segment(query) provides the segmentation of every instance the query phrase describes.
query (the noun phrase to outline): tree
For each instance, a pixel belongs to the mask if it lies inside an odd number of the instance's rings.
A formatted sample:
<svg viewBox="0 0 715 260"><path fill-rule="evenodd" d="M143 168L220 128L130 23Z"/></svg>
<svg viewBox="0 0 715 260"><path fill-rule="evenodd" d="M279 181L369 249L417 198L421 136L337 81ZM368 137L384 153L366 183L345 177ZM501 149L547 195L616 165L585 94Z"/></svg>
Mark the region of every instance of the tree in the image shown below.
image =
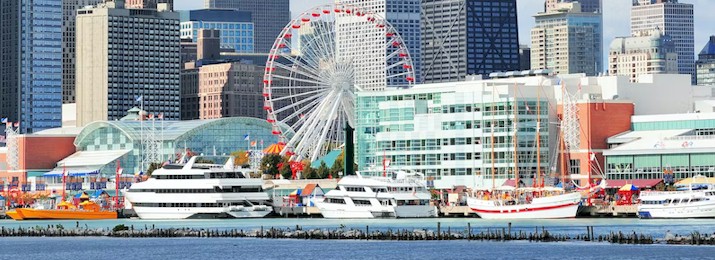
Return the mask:
<svg viewBox="0 0 715 260"><path fill-rule="evenodd" d="M149 177L152 175L153 171L162 167L162 164L160 163L150 163L149 167L148 168L145 173L146 176Z"/></svg>
<svg viewBox="0 0 715 260"><path fill-rule="evenodd" d="M339 172L343 172L344 174L344 151L345 153L344 149L340 154L335 160L329 172L333 177L337 177ZM324 176L327 177L327 176L328 175Z"/></svg>
<svg viewBox="0 0 715 260"><path fill-rule="evenodd" d="M330 171L325 162L321 162L320 166L319 167L316 171L317 175L322 179L327 178L327 177L330 173Z"/></svg>
<svg viewBox="0 0 715 260"><path fill-rule="evenodd" d="M250 164L248 152L247 152L243 150L237 150L239 151L234 151L229 155L234 156L234 165L242 167L247 166Z"/></svg>
<svg viewBox="0 0 715 260"><path fill-rule="evenodd" d="M318 173L309 165L311 164L310 160L304 160L302 161L303 165L302 177L305 179L317 179L320 177L316 174Z"/></svg>
<svg viewBox="0 0 715 260"><path fill-rule="evenodd" d="M262 158L260 167L259 167L262 173L265 174L269 175L274 176L279 173L279 169L278 165L281 163L282 159L281 155L275 154L267 154Z"/></svg>
<svg viewBox="0 0 715 260"><path fill-rule="evenodd" d="M287 157L281 157L281 166L279 170L280 174L282 175L284 179L291 179L292 177L292 172L290 166L289 158Z"/></svg>

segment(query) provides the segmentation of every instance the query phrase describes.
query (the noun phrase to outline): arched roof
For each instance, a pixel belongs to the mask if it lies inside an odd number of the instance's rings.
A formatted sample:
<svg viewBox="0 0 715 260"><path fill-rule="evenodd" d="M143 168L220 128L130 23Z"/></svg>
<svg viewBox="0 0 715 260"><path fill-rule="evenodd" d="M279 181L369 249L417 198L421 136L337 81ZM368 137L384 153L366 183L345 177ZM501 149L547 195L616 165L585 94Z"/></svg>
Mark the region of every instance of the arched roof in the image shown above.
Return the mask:
<svg viewBox="0 0 715 260"><path fill-rule="evenodd" d="M133 141L141 141L142 124L145 128L149 124L153 124L156 129L163 129L163 133L158 136L159 140L164 141L170 141L179 139L201 130L215 125L230 124L234 124L255 125L265 127L269 132L272 128L271 124L262 119L246 117L231 117L227 118L182 121L118 121L99 121L91 123L85 127L79 134L74 143L77 147L85 137L89 136L94 131L107 127L116 128ZM284 126L284 132L288 127Z"/></svg>

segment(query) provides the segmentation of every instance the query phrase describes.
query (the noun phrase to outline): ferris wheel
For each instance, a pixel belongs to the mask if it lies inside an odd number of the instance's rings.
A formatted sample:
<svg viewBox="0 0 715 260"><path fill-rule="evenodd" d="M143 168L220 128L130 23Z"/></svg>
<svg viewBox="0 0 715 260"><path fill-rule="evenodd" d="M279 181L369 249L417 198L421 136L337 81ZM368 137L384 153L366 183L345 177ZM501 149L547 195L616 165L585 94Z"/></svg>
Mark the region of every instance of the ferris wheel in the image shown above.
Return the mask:
<svg viewBox="0 0 715 260"><path fill-rule="evenodd" d="M394 28L384 19L368 10L349 5L331 4L312 8L300 15L286 26L275 41L267 59L263 83L264 108L267 112L267 121L273 125L272 131L284 146L281 155L289 156L292 161L309 160L313 161L344 144L344 128L348 125L355 127L356 91L377 90L376 84L385 88L410 88L415 81L412 60L403 40Z"/></svg>

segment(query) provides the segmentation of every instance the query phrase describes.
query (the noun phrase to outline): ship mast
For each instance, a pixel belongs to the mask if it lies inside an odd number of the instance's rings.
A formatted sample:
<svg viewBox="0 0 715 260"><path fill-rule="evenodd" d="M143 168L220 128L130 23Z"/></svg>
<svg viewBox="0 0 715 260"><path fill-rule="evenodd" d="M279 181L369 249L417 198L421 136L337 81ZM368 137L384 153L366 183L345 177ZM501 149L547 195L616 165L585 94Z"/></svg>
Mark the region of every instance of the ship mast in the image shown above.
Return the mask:
<svg viewBox="0 0 715 260"><path fill-rule="evenodd" d="M540 150L541 146L540 141L540 129L541 125L540 116L541 116L540 109L540 98L541 84L540 84L538 89L537 90L537 104L536 133L537 165L537 173L536 175L537 187L540 187L542 182L541 181L541 155Z"/></svg>
<svg viewBox="0 0 715 260"><path fill-rule="evenodd" d="M495 93L496 89L495 85L492 85L492 100L490 112L491 112L491 136L490 140L491 150L491 164L492 186L492 193L495 189L495 149L494 144L495 116L496 112L495 111Z"/></svg>
<svg viewBox="0 0 715 260"><path fill-rule="evenodd" d="M515 190L519 188L519 184L520 178L519 179L518 158L519 160L518 151L518 142L517 138L518 126L518 113L517 90L517 85L518 84L514 83L513 104L514 120L513 125L514 131L513 135L514 153L514 162L515 184Z"/></svg>

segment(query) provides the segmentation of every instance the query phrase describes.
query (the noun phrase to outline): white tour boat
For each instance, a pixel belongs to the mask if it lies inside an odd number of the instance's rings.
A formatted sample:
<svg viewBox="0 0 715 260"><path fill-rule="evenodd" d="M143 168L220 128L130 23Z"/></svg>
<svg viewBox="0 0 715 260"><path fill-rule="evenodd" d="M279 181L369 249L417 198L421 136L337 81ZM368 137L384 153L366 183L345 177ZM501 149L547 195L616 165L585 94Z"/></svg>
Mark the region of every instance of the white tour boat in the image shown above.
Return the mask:
<svg viewBox="0 0 715 260"><path fill-rule="evenodd" d="M711 189L695 190L691 189L684 191L663 192L655 191L642 191L640 194L640 202L638 206L638 217L644 218L715 218L715 189Z"/></svg>
<svg viewBox="0 0 715 260"><path fill-rule="evenodd" d="M471 197L467 199L468 206L483 219L540 219L575 218L581 199L581 194L577 192L566 192L562 189L558 188L525 188L518 190L521 195L520 198L506 198L502 197L498 198L484 196L479 198ZM512 188L511 194L515 193ZM539 196L534 196L534 194L539 194Z"/></svg>
<svg viewBox="0 0 715 260"><path fill-rule="evenodd" d="M371 177L363 176L358 173L354 176L348 176L341 179L338 184L337 188L326 193L324 200L316 203L324 218L356 219L361 218L408 218L437 217L437 208L429 203L431 196L427 188L423 175L416 173L410 173L399 171L388 177Z"/></svg>
<svg viewBox="0 0 715 260"><path fill-rule="evenodd" d="M198 218L261 218L271 213L272 209L268 204L270 200L268 194L262 190L262 179L251 179L249 174L234 168L233 157L204 157L194 156L185 164L169 164L159 169L155 170L147 181L133 184L129 190L125 192L126 199L130 202L137 215L143 219L175 219ZM226 160L226 164L215 164L220 160Z"/></svg>

